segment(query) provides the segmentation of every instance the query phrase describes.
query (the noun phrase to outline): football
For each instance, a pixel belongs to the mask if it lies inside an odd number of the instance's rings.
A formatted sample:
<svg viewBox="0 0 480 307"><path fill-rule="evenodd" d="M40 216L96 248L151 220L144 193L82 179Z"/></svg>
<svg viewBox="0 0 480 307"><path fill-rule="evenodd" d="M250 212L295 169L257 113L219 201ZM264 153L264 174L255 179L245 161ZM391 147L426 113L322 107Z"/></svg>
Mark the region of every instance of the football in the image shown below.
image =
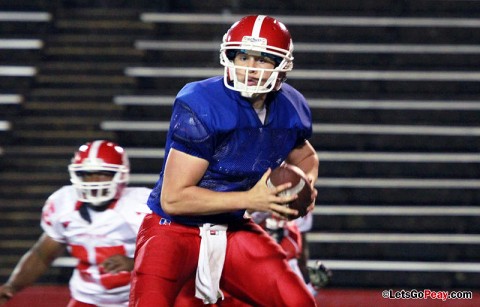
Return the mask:
<svg viewBox="0 0 480 307"><path fill-rule="evenodd" d="M290 164L284 163L272 171L267 181L267 186L272 187L278 186L278 185L290 182L292 183L292 187L280 193L279 196L288 196L298 194L298 198L292 202L288 204L289 207L299 211L299 217L307 215L307 207L314 201L314 195L308 179L305 173L299 168Z"/></svg>

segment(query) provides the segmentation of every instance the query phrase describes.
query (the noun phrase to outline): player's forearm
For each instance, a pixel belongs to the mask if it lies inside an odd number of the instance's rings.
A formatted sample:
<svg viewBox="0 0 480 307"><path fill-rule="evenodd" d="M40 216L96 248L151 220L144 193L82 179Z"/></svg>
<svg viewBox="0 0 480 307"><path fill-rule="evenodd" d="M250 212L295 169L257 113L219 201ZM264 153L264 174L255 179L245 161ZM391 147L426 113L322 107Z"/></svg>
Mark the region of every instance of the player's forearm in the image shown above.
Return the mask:
<svg viewBox="0 0 480 307"><path fill-rule="evenodd" d="M291 152L287 158L286 162L295 165L300 168L304 171L306 175L313 179L314 183L318 177L318 173L319 161L317 153L308 141L306 141L303 146L295 149Z"/></svg>
<svg viewBox="0 0 480 307"><path fill-rule="evenodd" d="M32 285L41 275L47 271L49 266L41 258L36 250L32 248L32 249L25 254L20 260L14 269L7 282L6 281L6 285L10 286L14 293L19 291L26 287Z"/></svg>
<svg viewBox="0 0 480 307"><path fill-rule="evenodd" d="M297 166L303 170L308 177L313 179L314 183L318 177L318 172L319 162L318 157L316 154L312 154L312 155L305 157L303 160L296 164Z"/></svg>
<svg viewBox="0 0 480 307"><path fill-rule="evenodd" d="M209 215L222 213L245 209L247 208L246 192L218 192L195 186L194 186L183 189L180 193L162 193L162 197L161 204L164 211L171 215Z"/></svg>

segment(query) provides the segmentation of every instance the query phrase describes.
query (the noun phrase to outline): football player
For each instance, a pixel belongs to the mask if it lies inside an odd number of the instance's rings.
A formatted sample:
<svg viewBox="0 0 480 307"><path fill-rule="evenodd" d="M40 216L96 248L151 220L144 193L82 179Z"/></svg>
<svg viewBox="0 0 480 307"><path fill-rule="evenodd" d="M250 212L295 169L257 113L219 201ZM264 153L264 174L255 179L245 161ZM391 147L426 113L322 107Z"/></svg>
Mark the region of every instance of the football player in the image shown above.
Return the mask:
<svg viewBox="0 0 480 307"><path fill-rule="evenodd" d="M220 62L224 67L224 75L186 84L176 96L165 148L165 161L158 180L147 202L153 212L145 217L138 236L130 302L130 306L173 306L175 298L184 286L191 283L199 306L205 304L222 303L223 291L253 306L315 306L316 302L303 281L289 266L281 247L258 225L243 216L246 211L270 212L282 216L296 216L298 211L284 206L298 196L278 196L280 192L290 187L289 182L269 190L265 182L269 174L284 161L297 166L305 172L313 185L318 175L318 156L308 140L312 133L311 112L304 97L295 89L285 82L287 73L293 68L293 43L287 27L277 19L262 14L245 17L233 24L224 36L220 51Z"/></svg>
<svg viewBox="0 0 480 307"><path fill-rule="evenodd" d="M127 187L129 179L129 161L124 149L113 142L102 140L98 140L82 145L74 155L68 168L72 184L61 188L55 192L47 199L42 211L41 226L44 232L33 246L19 261L7 282L0 287L0 306L22 289L31 285L47 270L55 259L64 254L65 248L78 262L69 283L71 298L68 307L99 306L128 306L131 271L133 267L133 258L137 233L144 216L151 211L145 204L151 189L136 187Z"/></svg>
<svg viewBox="0 0 480 307"><path fill-rule="evenodd" d="M306 233L310 231L312 227L312 222L313 216L312 211L305 216L291 220L278 218L268 213L258 212L252 213L252 219L264 229L280 245L286 254L288 262L293 271L303 278L308 288L313 295L316 296L320 288L324 287L329 283L333 273L320 261L316 261L313 266L308 264L309 255L308 242L306 239Z"/></svg>

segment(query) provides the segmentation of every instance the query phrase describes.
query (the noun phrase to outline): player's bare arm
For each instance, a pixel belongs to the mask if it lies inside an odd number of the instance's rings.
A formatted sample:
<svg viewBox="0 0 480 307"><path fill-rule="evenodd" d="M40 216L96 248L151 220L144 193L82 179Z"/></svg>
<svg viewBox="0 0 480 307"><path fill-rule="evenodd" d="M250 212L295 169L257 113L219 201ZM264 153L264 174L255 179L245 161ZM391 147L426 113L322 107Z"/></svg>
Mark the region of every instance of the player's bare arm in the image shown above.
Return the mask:
<svg viewBox="0 0 480 307"><path fill-rule="evenodd" d="M65 245L54 240L45 234L42 235L35 244L21 259L15 268L7 282L0 288L0 305L2 304L12 297L15 293L32 284L46 271L47 271L54 259L63 253L65 249Z"/></svg>
<svg viewBox="0 0 480 307"><path fill-rule="evenodd" d="M315 150L309 141L305 140L303 144L293 149L288 156L286 160L287 163L292 164L297 166L303 170L307 176L315 181L318 176L318 170L319 162L317 154Z"/></svg>
<svg viewBox="0 0 480 307"><path fill-rule="evenodd" d="M208 162L204 160L184 153L174 149L172 149L168 157L164 171L164 178L161 201L162 207L166 213L173 215L214 214L238 210L277 212L283 214L291 214L296 215L297 211L285 207L284 204L291 202L297 196L290 196L280 197L276 195L291 186L289 184L281 185L274 189L269 189L266 185L266 179L271 171L269 169L251 190L244 192L218 192L198 187L197 184L204 174L208 166Z"/></svg>

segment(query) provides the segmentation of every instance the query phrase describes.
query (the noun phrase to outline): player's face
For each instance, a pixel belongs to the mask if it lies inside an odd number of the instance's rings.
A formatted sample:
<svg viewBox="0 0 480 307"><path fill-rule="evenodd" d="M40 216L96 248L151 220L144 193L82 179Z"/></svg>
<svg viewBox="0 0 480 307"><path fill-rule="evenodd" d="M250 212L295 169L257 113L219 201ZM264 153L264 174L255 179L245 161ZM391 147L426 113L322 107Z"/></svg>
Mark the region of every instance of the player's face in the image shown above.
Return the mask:
<svg viewBox="0 0 480 307"><path fill-rule="evenodd" d="M101 171L97 172L83 172L79 175L81 176L83 181L86 182L101 182L112 181L114 174L113 172ZM92 190L92 195L95 196L98 194L105 196L108 192L108 190L104 189L95 189L97 190Z"/></svg>
<svg viewBox="0 0 480 307"><path fill-rule="evenodd" d="M247 70L241 69L236 69L237 78L240 82L244 83L249 86L257 86L259 80L261 85L265 84L265 83L272 73L271 69L275 67L274 61L268 57L262 56L256 56L243 53L239 53L235 56L234 63L236 66L240 66L252 68L248 70L248 81L246 75Z"/></svg>
<svg viewBox="0 0 480 307"><path fill-rule="evenodd" d="M111 181L113 178L114 174L112 172L108 172L104 171L102 172L83 172L81 175L82 178L84 182L96 182Z"/></svg>

